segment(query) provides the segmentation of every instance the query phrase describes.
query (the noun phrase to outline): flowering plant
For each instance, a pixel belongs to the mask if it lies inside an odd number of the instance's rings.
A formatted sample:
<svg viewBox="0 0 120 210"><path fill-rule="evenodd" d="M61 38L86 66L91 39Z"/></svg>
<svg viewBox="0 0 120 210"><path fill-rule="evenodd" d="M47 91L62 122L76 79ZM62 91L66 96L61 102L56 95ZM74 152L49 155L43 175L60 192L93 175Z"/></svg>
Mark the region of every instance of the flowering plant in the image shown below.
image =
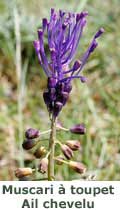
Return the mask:
<svg viewBox="0 0 120 210"><path fill-rule="evenodd" d="M34 46L39 62L45 73L47 77L47 90L44 91L43 95L44 101L47 107L50 116L51 124L51 129L45 132L50 132L49 146L47 155L45 148L39 148L35 154L41 158L44 154L45 156L41 161L38 168L39 172L44 173L48 171L48 180L55 180L54 171L54 161L59 164L66 163L78 173L83 173L85 170L85 166L81 163L73 161L65 161L63 157L55 157L55 144L58 143L65 157L69 160L73 157L73 151L77 150L81 147L79 141L70 140L63 144L56 140L56 128L78 134L85 134L85 128L84 124L80 124L76 125L69 129L64 128L57 124L57 119L61 110L68 100L70 93L72 89L72 80L78 78L82 83L86 82L86 79L81 73L89 57L93 52L98 45L97 40L102 34L105 30L101 27L94 36L88 48L80 60L76 60L73 62L79 42L82 36L84 28L86 24L86 16L89 14L86 11L76 14L59 10L57 13L54 9L51 9L51 14L49 22L45 17L42 21L42 28L38 30L38 40L34 40ZM38 131L34 129L30 129L26 131L26 138L28 139L23 142L23 149L29 149L35 146L37 142L35 140L38 136L43 134ZM48 46L50 55L48 59L47 55L45 51L44 40L44 35L47 34Z"/></svg>

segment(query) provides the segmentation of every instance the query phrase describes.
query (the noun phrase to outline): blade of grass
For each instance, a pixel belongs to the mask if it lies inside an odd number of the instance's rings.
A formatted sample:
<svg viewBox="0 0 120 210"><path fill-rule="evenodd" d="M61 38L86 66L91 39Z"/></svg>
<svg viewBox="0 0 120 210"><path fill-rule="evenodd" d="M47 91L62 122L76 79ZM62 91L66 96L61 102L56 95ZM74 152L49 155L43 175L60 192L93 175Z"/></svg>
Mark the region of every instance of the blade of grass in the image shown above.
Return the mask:
<svg viewBox="0 0 120 210"><path fill-rule="evenodd" d="M21 49L21 41L20 24L20 17L18 13L17 7L14 7L14 26L16 42L16 56L15 58L16 70L18 85L18 134L20 155L19 156L19 163L20 167L24 167L24 162L22 146L23 136L23 114L22 112L23 108L23 104L22 97L23 99L22 92L23 92L22 89L22 66Z"/></svg>

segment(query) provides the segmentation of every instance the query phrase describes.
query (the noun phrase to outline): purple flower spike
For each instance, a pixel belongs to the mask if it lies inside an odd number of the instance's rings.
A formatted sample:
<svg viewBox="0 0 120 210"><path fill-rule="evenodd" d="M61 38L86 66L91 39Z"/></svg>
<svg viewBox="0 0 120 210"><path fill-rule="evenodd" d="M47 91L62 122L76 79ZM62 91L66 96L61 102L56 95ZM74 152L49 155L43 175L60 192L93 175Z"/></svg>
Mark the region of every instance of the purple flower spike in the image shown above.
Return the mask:
<svg viewBox="0 0 120 210"><path fill-rule="evenodd" d="M91 43L87 50L84 54L80 60L74 61L73 66L70 65L73 60L76 53L77 48L83 33L84 28L86 24L86 17L88 14L87 10L80 13L74 14L70 12L65 12L61 10L57 13L52 7L51 12L50 18L49 22L46 18L43 19L42 24L42 29L38 29L38 40L34 42L34 47L40 63L45 73L48 78L48 95L46 92L44 95L44 99L49 111L51 110L52 113L54 113L54 108L56 111L55 105L60 101L58 96L62 92L66 92L69 94L72 88L71 85L72 79L79 78L81 82L85 82L86 78L80 74L90 55L94 51L98 44L96 40L103 34L104 30L103 28L100 28L93 38ZM47 34L48 46L50 54L49 59L47 56L44 45L44 36L46 32ZM51 88L56 88L56 98L49 94L51 92ZM63 104L64 106L64 101Z"/></svg>

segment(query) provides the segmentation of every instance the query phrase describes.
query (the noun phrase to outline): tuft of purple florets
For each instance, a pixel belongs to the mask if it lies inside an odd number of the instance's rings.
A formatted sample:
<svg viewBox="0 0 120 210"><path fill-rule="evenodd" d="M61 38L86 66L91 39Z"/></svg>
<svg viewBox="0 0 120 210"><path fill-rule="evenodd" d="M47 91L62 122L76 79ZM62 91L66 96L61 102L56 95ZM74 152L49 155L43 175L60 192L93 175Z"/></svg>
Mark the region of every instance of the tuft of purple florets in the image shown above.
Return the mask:
<svg viewBox="0 0 120 210"><path fill-rule="evenodd" d="M86 11L76 14L59 10L57 13L54 9L51 9L51 14L49 22L45 17L42 22L42 29L38 29L38 40L34 40L34 45L40 64L44 70L44 71L48 78L47 89L43 95L44 100L50 113L53 113L55 117L57 117L62 108L66 103L68 99L71 88L72 90L71 81L76 78L79 78L81 82L85 82L86 78L81 75L81 71L86 63L89 57L93 52L98 45L97 40L102 34L104 31L104 29L99 29L93 38L87 50L83 55L81 59L74 62L72 67L69 67L76 53L77 48L81 37L82 37L83 30L86 24L86 16L89 14ZM47 34L48 44L50 55L49 60L46 54L44 44L44 35Z"/></svg>

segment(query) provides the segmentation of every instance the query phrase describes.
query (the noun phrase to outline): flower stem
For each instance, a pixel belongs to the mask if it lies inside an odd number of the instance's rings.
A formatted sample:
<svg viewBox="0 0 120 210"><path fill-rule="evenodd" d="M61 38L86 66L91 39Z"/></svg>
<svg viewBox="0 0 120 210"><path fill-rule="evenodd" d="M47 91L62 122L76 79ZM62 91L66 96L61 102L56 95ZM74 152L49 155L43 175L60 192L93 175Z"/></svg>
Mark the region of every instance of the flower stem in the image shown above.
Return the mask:
<svg viewBox="0 0 120 210"><path fill-rule="evenodd" d="M48 164L48 181L54 180L54 155L55 147L56 133L56 120L52 115L51 124L51 131L50 136L49 147L50 155L49 153Z"/></svg>
<svg viewBox="0 0 120 210"><path fill-rule="evenodd" d="M54 158L54 160L60 161L63 163L67 164L68 166L69 164L69 162L61 159L62 160L57 159L59 158Z"/></svg>
<svg viewBox="0 0 120 210"><path fill-rule="evenodd" d="M57 126L57 130L58 129L66 131L68 131L70 130L61 126Z"/></svg>
<svg viewBox="0 0 120 210"><path fill-rule="evenodd" d="M62 144L62 143L58 140L56 140L55 143L60 145L61 148Z"/></svg>
<svg viewBox="0 0 120 210"><path fill-rule="evenodd" d="M40 135L43 135L51 132L51 129L41 132L40 131Z"/></svg>

